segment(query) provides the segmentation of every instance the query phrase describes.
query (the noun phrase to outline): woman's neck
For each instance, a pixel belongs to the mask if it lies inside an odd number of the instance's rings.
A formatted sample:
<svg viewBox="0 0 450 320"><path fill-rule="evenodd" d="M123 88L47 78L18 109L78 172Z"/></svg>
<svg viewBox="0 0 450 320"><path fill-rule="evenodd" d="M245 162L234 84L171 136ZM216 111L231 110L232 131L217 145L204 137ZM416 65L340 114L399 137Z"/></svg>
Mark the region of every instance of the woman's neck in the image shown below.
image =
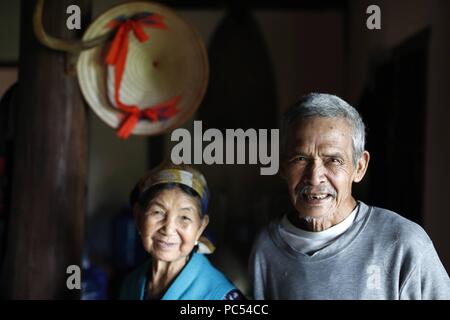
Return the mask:
<svg viewBox="0 0 450 320"><path fill-rule="evenodd" d="M176 277L186 264L188 259L188 257L171 262L167 262L158 260L153 261L147 289L149 298L154 299L160 299L166 291Z"/></svg>

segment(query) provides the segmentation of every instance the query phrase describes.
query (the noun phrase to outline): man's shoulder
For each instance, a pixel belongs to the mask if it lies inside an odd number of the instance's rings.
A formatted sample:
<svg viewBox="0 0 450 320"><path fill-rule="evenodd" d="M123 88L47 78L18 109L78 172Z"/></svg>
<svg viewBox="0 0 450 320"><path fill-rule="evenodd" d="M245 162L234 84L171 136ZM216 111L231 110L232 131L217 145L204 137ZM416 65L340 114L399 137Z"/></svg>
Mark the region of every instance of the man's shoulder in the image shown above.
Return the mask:
<svg viewBox="0 0 450 320"><path fill-rule="evenodd" d="M431 241L425 230L418 224L393 211L378 207L372 206L372 211L370 219L371 226L375 232L386 237L391 238L391 240L401 243L406 243L410 245L417 246L430 245Z"/></svg>
<svg viewBox="0 0 450 320"><path fill-rule="evenodd" d="M266 251L271 248L275 245L273 238L275 237L274 233L279 224L279 219L274 219L276 220L272 220L269 224L264 227L258 232L253 245L253 252L261 252Z"/></svg>

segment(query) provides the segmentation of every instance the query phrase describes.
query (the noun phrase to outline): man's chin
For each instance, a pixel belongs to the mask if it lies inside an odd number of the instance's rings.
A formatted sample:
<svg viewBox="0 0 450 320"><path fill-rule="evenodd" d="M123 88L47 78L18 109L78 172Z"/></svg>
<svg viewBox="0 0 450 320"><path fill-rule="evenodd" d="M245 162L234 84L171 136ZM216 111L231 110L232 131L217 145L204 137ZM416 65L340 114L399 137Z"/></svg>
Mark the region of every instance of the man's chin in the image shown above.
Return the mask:
<svg viewBox="0 0 450 320"><path fill-rule="evenodd" d="M301 218L317 219L321 219L326 218L332 215L332 211L330 207L328 206L311 206L306 204L306 205L302 203L297 203L296 208Z"/></svg>

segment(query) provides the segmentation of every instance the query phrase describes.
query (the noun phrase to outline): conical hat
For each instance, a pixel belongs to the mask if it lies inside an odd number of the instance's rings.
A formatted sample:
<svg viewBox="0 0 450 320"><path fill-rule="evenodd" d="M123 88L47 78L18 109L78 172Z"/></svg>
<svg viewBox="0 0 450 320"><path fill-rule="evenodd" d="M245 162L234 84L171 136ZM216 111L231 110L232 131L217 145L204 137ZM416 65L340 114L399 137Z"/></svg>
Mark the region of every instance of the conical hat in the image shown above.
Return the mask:
<svg viewBox="0 0 450 320"><path fill-rule="evenodd" d="M90 40L116 29L114 38L103 46L83 51L78 59L77 72L82 93L93 111L108 125L118 130L119 136L126 138L129 133L141 135L154 135L166 132L187 121L200 104L206 90L209 72L206 49L195 30L172 10L162 5L148 2L133 2L116 6L99 16L88 28L82 40ZM129 121L130 112L124 111L132 106L136 107L140 110L160 110L156 112L150 111L149 117L139 113L139 120ZM120 27L128 21L134 21L121 34L127 33L127 39L120 38ZM128 134L119 132L129 125ZM111 63L111 56L116 56L116 63ZM122 71L119 65L122 58ZM146 38L138 40L139 36Z"/></svg>

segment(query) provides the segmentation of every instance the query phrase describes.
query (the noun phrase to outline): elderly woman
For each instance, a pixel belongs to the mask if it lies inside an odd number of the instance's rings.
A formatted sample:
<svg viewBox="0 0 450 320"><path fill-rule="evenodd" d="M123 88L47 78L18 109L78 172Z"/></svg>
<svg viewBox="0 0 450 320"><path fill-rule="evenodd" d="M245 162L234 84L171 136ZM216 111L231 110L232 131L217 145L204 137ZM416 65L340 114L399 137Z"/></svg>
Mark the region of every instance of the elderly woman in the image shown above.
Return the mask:
<svg viewBox="0 0 450 320"><path fill-rule="evenodd" d="M235 300L244 298L240 291L198 251L199 240L209 221L209 217L206 213L208 202L209 193L205 179L201 173L188 166L164 165L152 171L141 179L132 191L130 199L136 224L145 250L150 254L150 258L126 278L121 291L121 299L203 300Z"/></svg>

